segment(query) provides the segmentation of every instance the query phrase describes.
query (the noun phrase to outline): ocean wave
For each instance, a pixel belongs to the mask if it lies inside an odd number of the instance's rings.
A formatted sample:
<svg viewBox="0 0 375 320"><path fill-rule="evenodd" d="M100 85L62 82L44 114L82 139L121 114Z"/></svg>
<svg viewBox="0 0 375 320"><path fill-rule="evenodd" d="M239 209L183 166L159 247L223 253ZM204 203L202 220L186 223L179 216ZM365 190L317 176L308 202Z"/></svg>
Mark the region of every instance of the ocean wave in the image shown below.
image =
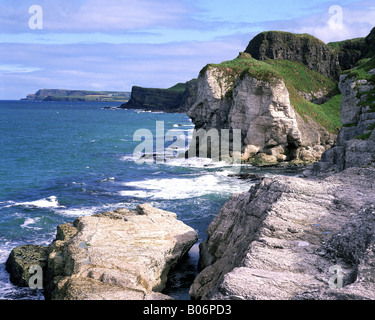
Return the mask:
<svg viewBox="0 0 375 320"><path fill-rule="evenodd" d="M175 158L167 159L166 163L164 164L171 166L187 167L198 168L216 168L229 167L228 163L227 163L223 161L219 162L215 162L211 159L205 158L194 157L192 158Z"/></svg>
<svg viewBox="0 0 375 320"><path fill-rule="evenodd" d="M226 175L207 174L199 177L183 178L157 179L149 179L142 181L123 183L122 185L130 189L119 191L120 196L156 200L180 200L200 197L213 194L220 195L229 194L246 191L249 187L249 184L239 182L233 183L233 179L228 179Z"/></svg>
<svg viewBox="0 0 375 320"><path fill-rule="evenodd" d="M75 218L83 216L90 216L100 212L98 207L82 207L78 208L71 208L55 210L55 213L62 216L67 217L71 217ZM106 210L101 210L104 211Z"/></svg>
<svg viewBox="0 0 375 320"><path fill-rule="evenodd" d="M49 197L29 202L21 202L7 201L8 205L4 206L4 208L14 206L19 206L41 208L52 208L65 207L61 205L60 204L56 196L51 196Z"/></svg>

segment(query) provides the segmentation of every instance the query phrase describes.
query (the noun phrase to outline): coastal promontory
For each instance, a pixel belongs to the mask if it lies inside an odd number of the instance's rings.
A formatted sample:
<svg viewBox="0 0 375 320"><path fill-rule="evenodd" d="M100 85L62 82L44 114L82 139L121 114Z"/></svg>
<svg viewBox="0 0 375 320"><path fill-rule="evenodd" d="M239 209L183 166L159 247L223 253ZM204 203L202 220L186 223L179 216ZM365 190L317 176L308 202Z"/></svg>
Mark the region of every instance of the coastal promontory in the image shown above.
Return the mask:
<svg viewBox="0 0 375 320"><path fill-rule="evenodd" d="M356 56L364 58L356 62L354 68L341 72L338 85L341 93L339 108L342 125L333 147L322 153L322 159L307 168L303 174L297 177L278 176L264 177L244 194L235 194L222 208L208 228L208 238L200 246L200 272L190 289L191 296L196 299L221 300L375 300L375 293L375 116L374 102L375 74L374 53L365 46L365 51ZM336 49L341 52L346 48L354 48L354 42L367 43L375 28L364 42L357 40L336 44ZM274 88L283 83L274 79ZM275 52L271 47L260 52ZM247 77L242 75L242 82ZM262 90L268 87L263 84ZM263 34L259 39L265 39Z"/></svg>

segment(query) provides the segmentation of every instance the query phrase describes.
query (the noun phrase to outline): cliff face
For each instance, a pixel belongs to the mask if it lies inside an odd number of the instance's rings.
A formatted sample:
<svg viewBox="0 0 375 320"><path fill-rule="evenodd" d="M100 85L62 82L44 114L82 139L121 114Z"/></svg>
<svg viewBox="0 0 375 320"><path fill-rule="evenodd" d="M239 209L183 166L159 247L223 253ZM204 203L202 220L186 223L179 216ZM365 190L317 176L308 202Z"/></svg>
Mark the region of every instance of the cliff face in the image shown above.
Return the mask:
<svg viewBox="0 0 375 320"><path fill-rule="evenodd" d="M310 162L319 160L322 153L328 148L332 146L335 136L311 119L304 120L295 111L291 104L289 92L281 74L271 72L265 77L265 73L261 73L259 76L251 72L243 72L239 77L235 70L224 66L208 65L201 73L198 79L198 94L195 102L187 114L191 118L197 129L209 130L213 128L218 129L240 129L242 133L241 139L242 149L242 160L257 165L274 165L288 161L301 162ZM236 63L258 63L263 67L268 68L268 66L256 61L248 55L241 54L237 59Z"/></svg>
<svg viewBox="0 0 375 320"><path fill-rule="evenodd" d="M273 31L261 33L251 40L245 52L251 54L255 59L262 60L271 59L297 61L303 63L312 70L314 70L326 76L338 78L340 70L339 61L336 55L332 54L330 49L325 43L314 37L306 34L300 35L284 32L271 32Z"/></svg>
<svg viewBox="0 0 375 320"><path fill-rule="evenodd" d="M233 300L375 300L375 282L375 215L375 56L364 60L362 64L340 76L339 86L342 94L341 105L341 119L343 126L339 133L335 146L324 153L321 161L312 166L313 175L307 174L303 177L282 177L264 178L250 188L249 192L233 196L223 207L208 228L208 238L200 246L200 273L189 290L194 299ZM305 130L300 130L301 140ZM262 97L267 97L262 90Z"/></svg>
<svg viewBox="0 0 375 320"><path fill-rule="evenodd" d="M354 167L368 166L375 162L375 107L374 103L375 87L375 55L369 62L349 73L342 75L340 79L340 89L343 95L341 110L341 115L343 126L339 133L336 146L323 154L322 161L314 165L314 170L315 174L326 172L341 172L347 168Z"/></svg>
<svg viewBox="0 0 375 320"><path fill-rule="evenodd" d="M375 28L373 28L369 35L364 38L359 38L336 42L326 44L330 47L333 54L337 55L341 69L342 70L348 70L354 68L361 59L368 58L372 57L375 53Z"/></svg>
<svg viewBox="0 0 375 320"><path fill-rule="evenodd" d="M184 84L179 84L179 89L167 89L145 88L134 86L132 89L131 97L128 103L122 105L121 108L128 109L143 109L152 111L175 112L186 112L188 109L196 91L196 80L192 80Z"/></svg>

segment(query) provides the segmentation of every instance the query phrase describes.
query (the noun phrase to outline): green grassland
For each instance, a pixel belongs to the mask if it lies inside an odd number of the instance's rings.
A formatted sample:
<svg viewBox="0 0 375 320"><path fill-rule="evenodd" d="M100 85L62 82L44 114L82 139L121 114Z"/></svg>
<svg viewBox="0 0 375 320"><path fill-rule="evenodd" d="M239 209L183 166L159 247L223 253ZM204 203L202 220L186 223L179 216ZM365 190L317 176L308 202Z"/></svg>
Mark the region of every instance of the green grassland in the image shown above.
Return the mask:
<svg viewBox="0 0 375 320"><path fill-rule="evenodd" d="M259 80L270 82L275 82L283 80L289 92L291 104L304 120L307 122L309 118L320 124L330 132L336 134L341 127L340 105L342 97L337 86L337 82L309 69L304 65L298 62L283 60L270 60L260 61L253 58L248 53L241 53L236 59L218 64L210 64L201 70L201 76L208 68L213 67L223 71L223 77L218 81L226 81L228 85L234 85L237 80L248 75ZM312 93L321 91L332 99L321 105L312 103L303 98L298 92Z"/></svg>

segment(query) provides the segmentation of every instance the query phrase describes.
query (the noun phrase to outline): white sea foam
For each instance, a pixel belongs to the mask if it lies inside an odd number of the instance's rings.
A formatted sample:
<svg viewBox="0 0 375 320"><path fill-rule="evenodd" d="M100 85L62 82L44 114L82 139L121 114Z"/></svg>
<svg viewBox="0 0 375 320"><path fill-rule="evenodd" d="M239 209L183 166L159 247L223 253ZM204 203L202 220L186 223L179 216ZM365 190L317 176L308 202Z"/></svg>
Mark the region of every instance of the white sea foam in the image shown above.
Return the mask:
<svg viewBox="0 0 375 320"><path fill-rule="evenodd" d="M27 217L24 222L21 226L21 228L25 228L37 230L41 230L41 228L35 226L31 226L36 223L41 219L39 218L33 218Z"/></svg>
<svg viewBox="0 0 375 320"><path fill-rule="evenodd" d="M199 177L195 176L190 178L152 179L149 179L144 181L124 183L123 185L131 189L120 191L120 195L125 197L146 198L153 200L170 200L187 199L196 197L200 197L211 194L222 194L242 192L248 190L249 185L242 182L233 183L233 179L229 180L226 176L213 174L207 174Z"/></svg>
<svg viewBox="0 0 375 320"><path fill-rule="evenodd" d="M71 208L57 208L55 211L56 214L66 217L72 217L74 218L84 216L90 216L99 213L107 211L111 211L117 208L118 206L107 204L108 205L98 206L87 207Z"/></svg>
<svg viewBox="0 0 375 320"><path fill-rule="evenodd" d="M101 210L97 207L84 207L80 208L71 208L61 209L55 210L55 213L65 217L73 217L90 216L97 213L104 211L107 211L104 209L100 211L98 210Z"/></svg>
<svg viewBox="0 0 375 320"><path fill-rule="evenodd" d="M38 200L29 202L25 202L15 203L12 205L19 206L35 207L42 208L52 208L65 207L61 205L60 205L56 196L52 196Z"/></svg>
<svg viewBox="0 0 375 320"><path fill-rule="evenodd" d="M230 166L227 163L223 161L219 162L215 162L211 159L205 158L193 157L191 158L175 158L167 159L167 160L166 164L170 166L190 167L195 168L218 168Z"/></svg>

